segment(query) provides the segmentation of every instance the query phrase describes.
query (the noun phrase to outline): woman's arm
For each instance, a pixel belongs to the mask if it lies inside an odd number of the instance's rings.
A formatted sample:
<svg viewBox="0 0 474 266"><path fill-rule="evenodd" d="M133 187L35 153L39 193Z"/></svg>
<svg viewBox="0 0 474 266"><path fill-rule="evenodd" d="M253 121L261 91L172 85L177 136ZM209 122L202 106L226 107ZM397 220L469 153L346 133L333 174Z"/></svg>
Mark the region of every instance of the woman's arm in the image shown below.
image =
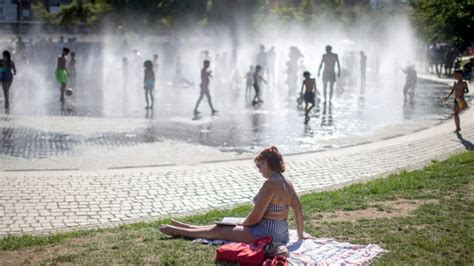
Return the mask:
<svg viewBox="0 0 474 266"><path fill-rule="evenodd" d="M242 225L247 227L252 226L258 223L263 217L270 202L273 197L273 189L271 184L267 181L266 181L260 190L254 207L250 214L248 215L242 224Z"/></svg>
<svg viewBox="0 0 474 266"><path fill-rule="evenodd" d="M293 189L293 199L291 205L294 211L296 222L297 232L298 236L298 240L299 240L303 239L304 225L304 221L302 207L301 203L295 191Z"/></svg>

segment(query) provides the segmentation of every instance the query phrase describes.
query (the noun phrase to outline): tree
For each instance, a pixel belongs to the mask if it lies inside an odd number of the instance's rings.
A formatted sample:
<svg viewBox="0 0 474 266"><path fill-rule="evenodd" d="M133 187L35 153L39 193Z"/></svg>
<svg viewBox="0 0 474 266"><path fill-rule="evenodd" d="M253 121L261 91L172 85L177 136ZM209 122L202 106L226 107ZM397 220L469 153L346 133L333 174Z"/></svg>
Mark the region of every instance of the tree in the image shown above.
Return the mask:
<svg viewBox="0 0 474 266"><path fill-rule="evenodd" d="M35 15L39 15L47 22L54 25L61 26L69 27L82 26L90 26L99 21L102 15L110 10L110 6L103 1L99 0L94 1L80 0L74 0L69 4L62 7L59 13L55 14L50 13L45 7L44 3L36 3L32 5L32 10Z"/></svg>
<svg viewBox="0 0 474 266"><path fill-rule="evenodd" d="M418 31L428 42L446 42L451 44L462 50L466 49L470 44L473 39L472 34L474 31L474 2L471 0L439 0L435 1L427 0L411 0L410 5L414 8L413 20Z"/></svg>

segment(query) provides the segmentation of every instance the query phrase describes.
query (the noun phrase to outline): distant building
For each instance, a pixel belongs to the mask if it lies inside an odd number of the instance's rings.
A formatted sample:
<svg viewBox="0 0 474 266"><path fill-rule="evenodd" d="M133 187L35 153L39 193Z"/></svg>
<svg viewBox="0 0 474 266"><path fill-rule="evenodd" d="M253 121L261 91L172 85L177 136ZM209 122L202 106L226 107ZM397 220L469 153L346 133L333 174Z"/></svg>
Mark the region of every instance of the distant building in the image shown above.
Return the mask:
<svg viewBox="0 0 474 266"><path fill-rule="evenodd" d="M409 0L370 0L370 4L373 10L383 10L390 11L396 8L401 8L408 7L409 5Z"/></svg>
<svg viewBox="0 0 474 266"><path fill-rule="evenodd" d="M0 23L13 23L17 21L18 10L17 1L15 0L0 0Z"/></svg>
<svg viewBox="0 0 474 266"><path fill-rule="evenodd" d="M32 0L0 0L0 24L16 24L20 22L25 23L32 22L33 18L32 19L31 8ZM47 7L50 13L59 13L61 6L69 4L72 0L43 0Z"/></svg>

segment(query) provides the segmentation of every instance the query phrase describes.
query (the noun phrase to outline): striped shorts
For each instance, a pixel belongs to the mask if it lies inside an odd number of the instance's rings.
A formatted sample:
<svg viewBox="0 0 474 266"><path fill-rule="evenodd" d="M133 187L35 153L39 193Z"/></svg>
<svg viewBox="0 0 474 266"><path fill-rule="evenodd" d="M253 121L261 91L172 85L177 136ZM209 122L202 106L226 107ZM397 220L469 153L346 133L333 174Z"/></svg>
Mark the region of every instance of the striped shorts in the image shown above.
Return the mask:
<svg viewBox="0 0 474 266"><path fill-rule="evenodd" d="M277 242L287 244L289 241L288 220L274 220L270 219L262 218L259 223L250 227L250 232L257 238L264 238L262 237L272 236L273 242Z"/></svg>

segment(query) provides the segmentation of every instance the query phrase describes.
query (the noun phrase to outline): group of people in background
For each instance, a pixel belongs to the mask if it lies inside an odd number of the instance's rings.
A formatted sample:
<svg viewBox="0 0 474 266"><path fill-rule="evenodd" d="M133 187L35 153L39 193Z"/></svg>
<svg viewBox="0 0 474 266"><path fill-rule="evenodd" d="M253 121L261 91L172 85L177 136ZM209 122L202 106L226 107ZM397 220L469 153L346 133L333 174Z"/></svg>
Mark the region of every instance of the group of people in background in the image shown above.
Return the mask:
<svg viewBox="0 0 474 266"><path fill-rule="evenodd" d="M316 80L306 68L303 62L304 55L297 46L291 46L289 50L285 73L286 78L283 83L287 86L290 99L297 90L300 74L302 77L300 95L297 100L300 106L304 101L304 120L306 124L310 119L310 113L317 104L317 95L321 95L321 99L331 102L335 88L336 80L341 77L341 65L338 54L334 53L331 46L327 44L316 75L322 80L322 91L317 91ZM15 54L15 59L26 65L37 59L39 53L49 54L61 46L61 54L57 57L55 75L56 79L59 84L59 99L62 104L66 101L65 97L73 94L77 84L76 62L75 53L68 48L62 36L56 44L50 39L41 38L36 44L32 40L27 44L20 37L10 42L9 47ZM222 86L222 80L230 77L231 85L240 84L241 77L238 71L237 50L227 53L217 54L215 59L211 59L209 51L205 50L199 55L199 60L202 64L199 87L200 92L194 108L194 116L200 115L199 107L202 100L206 98L213 116L218 112L214 107L209 87L213 75L210 69L211 63L216 61L216 87ZM262 94L262 85L276 86L275 72L277 67L275 46L265 51L265 45L260 45L253 57L251 66L244 76L245 81L245 98L252 106L257 107L263 103ZM444 66L445 75L450 75L453 68L458 69L455 73L456 79L461 72L464 79L471 79L474 62L474 57L462 66L456 61L458 57L455 49L447 45L434 44L428 47L428 57L427 68L440 76ZM137 66L142 61L144 69L143 80L143 86L145 94L146 109L153 109L154 103L154 92L159 64L159 54L154 54L152 59L143 61L140 52L134 48L131 60ZM18 69L12 58L12 53L8 49L3 52L0 62L1 77L5 108L10 108L10 88ZM417 72L414 64L401 69L407 75L403 91L404 99L413 98L417 80ZM173 86L183 86L192 87L195 83L187 79L183 73L182 64L179 54L177 56ZM359 52L360 84L365 87L367 67L367 56L363 51ZM125 55L122 59L122 72L124 93L127 86L129 74L129 60ZM354 51L350 54L344 53L343 61L351 65L351 71L354 72ZM68 45L74 45L76 39L72 38L68 40ZM457 99L457 106L462 107L461 100Z"/></svg>
<svg viewBox="0 0 474 266"><path fill-rule="evenodd" d="M459 52L456 48L452 46L447 44L437 43L433 43L427 47L426 64L425 64L427 72L434 73L440 77L443 75L443 68L444 70L444 75L450 78L453 69L463 69L463 79L470 80L472 76L472 72L473 58L471 58L469 62L462 64L462 58Z"/></svg>

